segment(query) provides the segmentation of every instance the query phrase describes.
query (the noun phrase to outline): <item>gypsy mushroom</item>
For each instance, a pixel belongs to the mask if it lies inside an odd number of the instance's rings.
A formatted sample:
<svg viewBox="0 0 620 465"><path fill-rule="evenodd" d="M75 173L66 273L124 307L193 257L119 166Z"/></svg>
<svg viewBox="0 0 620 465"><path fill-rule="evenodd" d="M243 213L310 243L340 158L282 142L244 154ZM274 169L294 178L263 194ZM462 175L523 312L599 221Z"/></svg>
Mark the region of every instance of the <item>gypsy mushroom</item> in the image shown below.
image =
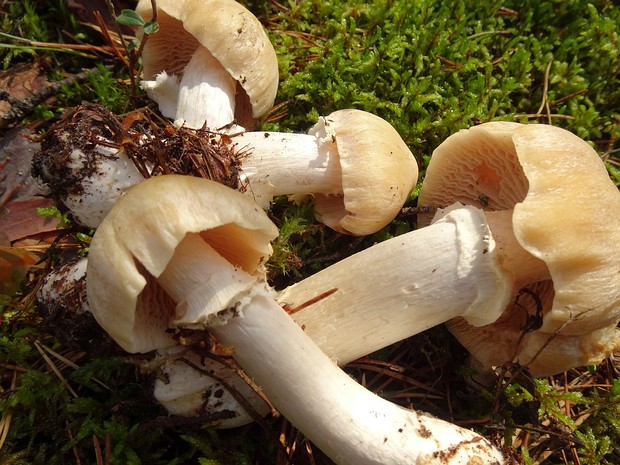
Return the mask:
<svg viewBox="0 0 620 465"><path fill-rule="evenodd" d="M509 284L495 303L500 305L500 311L489 305L488 320L473 320L470 313L458 315L453 310L463 311L469 300L463 288L476 285L477 277L470 273L452 281L440 274L448 247L440 247L440 234L433 229L447 220L443 217L431 225L374 246L342 261L284 290L279 296L280 301L296 307L331 289L333 293L292 315L326 353L343 363L451 318L448 327L472 354L488 367L514 361L527 366L534 377L550 375L581 365L597 363L620 345L620 336L616 328L620 315L620 217L620 193L610 179L598 155L588 144L568 131L556 127L500 122L479 125L451 136L436 149L427 170L419 198L419 206L443 206L458 202L476 206L485 212L494 245L484 249L493 253ZM438 276L432 284L433 296L419 285L433 275ZM405 249L414 246L414 237L420 240L426 250ZM490 303L480 298L481 312ZM452 246L467 254L455 241ZM385 312L375 313L377 308L386 308ZM457 274L455 264L449 265Z"/></svg>
<svg viewBox="0 0 620 465"><path fill-rule="evenodd" d="M137 312L148 310L161 323L158 329L163 332L169 327L183 327L210 331L222 344L234 348L234 357L262 388L267 396L286 417L336 463L361 465L381 463L387 465L424 463L447 464L470 463L475 460L491 464L504 464L502 453L479 435L439 419L399 407L369 392L337 367L273 299L273 293L265 283L261 268L277 230L264 212L245 196L222 185L203 179L175 176L161 176L144 181L122 197L101 224L93 238L88 265L88 297L91 310L102 326L128 350L149 350L156 338L135 343Z"/></svg>
<svg viewBox="0 0 620 465"><path fill-rule="evenodd" d="M278 83L278 64L275 51L261 24L253 14L234 0L157 0L159 31L148 38L142 56L144 79L142 85L149 96L159 104L163 115L189 127L200 128L205 125L214 130L222 128L234 122L249 128L272 108L276 95ZM152 11L151 0L140 0L135 11L147 20L151 18Z"/></svg>
<svg viewBox="0 0 620 465"><path fill-rule="evenodd" d="M267 208L275 195L313 196L318 219L332 228L349 234L366 235L377 231L386 225L397 215L416 183L418 171L414 157L395 129L382 118L361 110L345 109L320 118L309 134L292 134L268 132L247 132L235 137L222 138L212 135L219 145L215 149L224 148L228 153L219 153L219 159L231 159L232 172L239 172L239 179L230 183L255 199L262 207ZM58 203L80 223L94 229L114 203L130 186L144 180L127 155L130 148L144 153L139 156L149 160L153 136L136 136L134 145L122 145L127 135L121 129L121 124L109 111L96 106L82 106L67 118L51 128L45 136L41 150L35 157L35 174L48 184ZM200 139L200 144L209 146L210 141L202 140L207 136L199 131L185 134L184 138ZM166 147L168 141L160 140L160 145ZM183 147L183 154L189 151Z"/></svg>
<svg viewBox="0 0 620 465"><path fill-rule="evenodd" d="M388 122L373 114L355 109L345 109L336 111L318 121L310 130L308 135L261 132L247 132L231 139L240 148L247 147L249 153L242 161L242 177L248 182L248 191L257 203L266 208L275 195L293 194L297 197L307 195L312 196L317 219L331 228L340 232L356 235L366 235L376 232L391 222L399 212L415 185L418 175L418 168L414 157L398 133Z"/></svg>
<svg viewBox="0 0 620 465"><path fill-rule="evenodd" d="M468 350L486 366L500 365L508 361L515 361L528 367L534 376L550 375L581 365L598 363L620 345L620 335L617 328L620 312L620 193L611 180L598 154L584 141L566 130L546 125L523 125L516 123L494 122L480 125L454 134L441 144L433 154L419 198L419 205L448 205L455 201L477 205L486 211L492 230L502 229L511 231L515 241L512 246L499 244L499 251L506 261L516 246L540 261L539 271L517 285L509 307L498 321L490 325L474 328L462 320L451 321L448 327Z"/></svg>
<svg viewBox="0 0 620 465"><path fill-rule="evenodd" d="M117 203L134 191L143 193L133 195L124 204L124 208L113 209L99 226L89 249L87 291L89 307L101 326L129 353L143 352L170 347L176 344L171 335L167 333L174 310L168 293L156 283L154 269L163 269L174 253L176 246L187 233L199 233L208 238L212 247L237 266L242 268L248 276L264 276L263 267L271 252L270 240L277 236L277 230L263 211L242 194L230 195L231 189L214 182L187 176L168 175L147 179L130 190ZM218 195L225 196L226 201L214 200ZM235 293L223 297L236 298ZM187 280L200 279L186 276Z"/></svg>

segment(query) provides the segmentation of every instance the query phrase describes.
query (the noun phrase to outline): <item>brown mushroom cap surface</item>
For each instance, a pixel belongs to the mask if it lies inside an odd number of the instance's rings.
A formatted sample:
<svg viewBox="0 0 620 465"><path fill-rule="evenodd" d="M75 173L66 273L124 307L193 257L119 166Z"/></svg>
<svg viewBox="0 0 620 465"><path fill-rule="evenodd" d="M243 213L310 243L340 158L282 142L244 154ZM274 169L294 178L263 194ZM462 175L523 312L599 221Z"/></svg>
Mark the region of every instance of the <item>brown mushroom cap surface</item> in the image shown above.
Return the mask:
<svg viewBox="0 0 620 465"><path fill-rule="evenodd" d="M247 127L251 127L251 122L265 115L273 107L278 85L278 63L275 51L262 25L252 13L234 0L157 0L159 32L149 36L142 56L145 80L150 80L163 71L182 77L184 68L199 45L204 46L222 65L237 82L237 105L236 116L239 123ZM151 0L140 0L135 11L148 21L152 15Z"/></svg>
<svg viewBox="0 0 620 465"><path fill-rule="evenodd" d="M418 167L413 155L396 130L388 122L376 115L356 109L337 110L324 118L325 132L335 140L342 177L342 195L331 196L315 195L315 210L320 221L335 230L349 234L362 235L374 233L392 221L407 199L416 183L418 175Z"/></svg>
<svg viewBox="0 0 620 465"><path fill-rule="evenodd" d="M170 335L166 333L176 306L155 280L163 272L174 253L177 246L188 233L198 233L214 249L231 263L250 274L264 273L264 265L272 251L270 243L279 232L263 210L248 201L246 196L219 183L201 178L177 175L165 175L150 178L140 183L125 194L122 209L114 207L97 230L89 250L87 292L89 306L97 321L123 349L129 352L146 352L174 345ZM144 214L143 198L150 198L154 204Z"/></svg>
<svg viewBox="0 0 620 465"><path fill-rule="evenodd" d="M512 227L517 244L546 264L548 278L539 274L516 288L513 303L498 321L488 326L474 328L461 319L447 325L465 347L485 365L490 366L516 361L527 366L535 376L546 376L580 365L597 363L620 344L617 326L620 315L620 193L611 180L599 156L585 141L563 129L545 125L526 125L504 122L490 122L459 132L445 140L433 154L419 198L420 206L444 206L456 201L476 205L487 211L512 211Z"/></svg>

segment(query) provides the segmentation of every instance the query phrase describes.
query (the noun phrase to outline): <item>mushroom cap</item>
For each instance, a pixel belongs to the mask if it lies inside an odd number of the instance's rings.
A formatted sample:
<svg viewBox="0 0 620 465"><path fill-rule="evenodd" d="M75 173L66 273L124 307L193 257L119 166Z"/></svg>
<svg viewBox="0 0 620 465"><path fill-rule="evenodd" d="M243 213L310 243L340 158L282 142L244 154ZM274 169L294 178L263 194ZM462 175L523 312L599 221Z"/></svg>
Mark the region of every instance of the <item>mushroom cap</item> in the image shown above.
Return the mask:
<svg viewBox="0 0 620 465"><path fill-rule="evenodd" d="M234 0L157 0L158 13L157 20L159 27L158 33L150 35L143 51L142 58L145 80L154 80L156 75L165 71L169 75L183 76L183 69L199 45L205 46L237 82L237 105L236 116L239 124L250 128L252 122L266 114L273 106L277 92L279 72L276 53L260 21L248 10ZM148 21L152 15L151 0L140 0L135 11Z"/></svg>
<svg viewBox="0 0 620 465"><path fill-rule="evenodd" d="M408 198L417 181L418 169L414 156L393 126L379 116L356 109L346 109L336 111L323 118L310 130L311 134L324 130L327 137L336 143L342 175L342 195L316 195L314 201L315 211L319 220L336 231L356 235L364 235L371 234L381 229L392 221Z"/></svg>
<svg viewBox="0 0 620 465"><path fill-rule="evenodd" d="M278 230L263 210L254 204L247 196L216 182L200 178L178 175L165 175L147 179L128 191L116 204L97 229L90 247L87 272L87 293L89 306L97 321L123 349L129 352L146 352L175 345L172 337L166 332L175 310L173 301L156 282L156 278L163 272L174 253L176 247L188 233L197 233L226 260L250 274L264 273L264 265L272 251L270 243L278 234Z"/></svg>
<svg viewBox="0 0 620 465"><path fill-rule="evenodd" d="M462 320L454 320L448 326L465 347L485 365L492 366L515 360L528 367L534 376L551 375L580 365L597 363L620 345L619 333L616 328L620 315L620 194L611 180L598 154L586 142L564 129L545 125L527 125L505 122L491 122L458 132L444 141L433 153L419 197L419 206L446 205L456 201L477 205L487 211L496 210L512 211L512 228L517 241L522 248L545 263L550 277L526 285L526 291L516 288L513 302L496 323L475 329ZM535 321L537 316L542 316L541 327L524 329L528 315Z"/></svg>

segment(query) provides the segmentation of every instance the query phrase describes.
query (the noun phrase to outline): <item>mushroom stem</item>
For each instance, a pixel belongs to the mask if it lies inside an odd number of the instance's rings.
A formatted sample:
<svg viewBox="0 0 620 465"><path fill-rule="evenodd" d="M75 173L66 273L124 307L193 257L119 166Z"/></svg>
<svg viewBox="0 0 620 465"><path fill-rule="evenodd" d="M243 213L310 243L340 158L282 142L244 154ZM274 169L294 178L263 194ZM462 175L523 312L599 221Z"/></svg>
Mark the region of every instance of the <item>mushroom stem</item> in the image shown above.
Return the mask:
<svg viewBox="0 0 620 465"><path fill-rule="evenodd" d="M206 316L214 316L221 309L235 308L243 303L235 301L246 294L258 284L259 278L233 266L207 243L196 233L188 233L175 250L174 254L164 272L158 278L159 283L176 303L176 312L171 321L171 326L200 329L210 324L211 320L205 320Z"/></svg>
<svg viewBox="0 0 620 465"><path fill-rule="evenodd" d="M319 123L307 134L293 134L270 132L247 132L232 139L236 147L243 151L247 148L243 157L241 177L248 185L248 192L258 204L265 208L275 196L292 194L301 196L315 194L334 195L342 193L342 172L339 162L336 144L332 138L326 134L325 126Z"/></svg>
<svg viewBox="0 0 620 465"><path fill-rule="evenodd" d="M313 196L316 215L319 221L340 232L358 235L372 234L386 225L397 215L417 180L417 165L410 151L391 125L377 116L358 110L339 110L326 117L321 117L306 135L269 132L248 132L235 136L210 136L206 141L203 131L183 130L183 140L188 137L196 148L197 159L224 160L235 168L227 170L225 179L213 179L225 183L230 179L242 183L243 191L263 208L267 208L275 195L288 195L299 197ZM187 166L186 149L174 150L176 135L165 132L154 141L155 136L129 137L116 117L104 108L94 112L85 107L72 115L70 123L52 127L45 138L62 141L43 150L35 156L39 176L50 186L53 195L60 204L72 202L66 206L80 224L95 228L121 195L130 187L145 180L129 158L128 151L138 161L158 159L160 164L167 163L178 171ZM106 133L85 140L82 133L91 126L97 127L105 117L107 124L118 128L111 139ZM159 76L162 91L168 82L174 89L175 76ZM96 215L82 219L81 211L97 207ZM70 157L55 157L58 146L71 153ZM153 151L157 146L168 147L168 155ZM175 163L174 154L181 158L182 163ZM160 171L166 172L169 168L164 165ZM210 174L210 170L203 170L205 176ZM129 139L130 146L122 146ZM148 171L152 166L147 166L142 172Z"/></svg>
<svg viewBox="0 0 620 465"><path fill-rule="evenodd" d="M51 195L61 210L69 212L76 223L95 229L112 208L118 198L134 185L145 179L136 166L121 147L125 133L121 123L110 111L97 105L88 104L79 106L64 119L54 124L43 138L40 149L33 158L33 176L39 178L49 186Z"/></svg>
<svg viewBox="0 0 620 465"><path fill-rule="evenodd" d="M184 69L184 73L179 85L178 98L175 119L175 124L197 129L202 128L205 124L212 130L220 129L234 121L236 82L229 73L211 53L203 46L199 46Z"/></svg>
<svg viewBox="0 0 620 465"><path fill-rule="evenodd" d="M483 211L473 206L461 206L444 212L444 216L431 225L375 245L341 261L285 289L278 295L278 301L292 309L292 317L321 348L341 365L386 346L457 317L463 317L471 324L481 326L494 322L503 312L513 295L513 281L520 270L507 270L503 266L497 245L505 240L496 238L489 228ZM329 295L296 312L295 309L330 291Z"/></svg>
<svg viewBox="0 0 620 465"><path fill-rule="evenodd" d="M274 300L267 286L258 284L259 279L234 266L203 241L198 234L188 234L175 249L175 254L157 281L177 304L177 323L185 327L192 318L195 326L206 326L223 344L234 347L234 357L262 388L267 396L286 417L336 463L361 465L370 464L398 465L422 463L449 464L470 463L473 457L488 464L504 464L502 454L485 439L470 431L436 418L399 407L375 395L357 383L335 365ZM198 269L194 266L206 261L213 263ZM222 294L221 289L236 290Z"/></svg>

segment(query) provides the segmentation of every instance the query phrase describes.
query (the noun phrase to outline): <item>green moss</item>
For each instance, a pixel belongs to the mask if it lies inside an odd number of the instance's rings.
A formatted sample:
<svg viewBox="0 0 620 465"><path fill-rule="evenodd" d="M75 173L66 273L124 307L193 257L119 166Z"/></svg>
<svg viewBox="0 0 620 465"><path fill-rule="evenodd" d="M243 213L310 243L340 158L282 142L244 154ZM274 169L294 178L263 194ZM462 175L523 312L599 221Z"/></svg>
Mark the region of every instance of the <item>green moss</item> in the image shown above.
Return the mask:
<svg viewBox="0 0 620 465"><path fill-rule="evenodd" d="M579 452L583 463L595 465L610 465L619 463L620 459L620 381L615 379L609 392L602 393L594 392L586 399L591 410L591 414L577 433L577 435L582 442Z"/></svg>
<svg viewBox="0 0 620 465"><path fill-rule="evenodd" d="M373 2L298 2L287 6L289 11L276 14L277 30L273 36L279 51L282 79L278 100L286 102L289 115L269 128L306 130L318 116L345 107L359 108L379 114L393 124L412 148L427 154L449 134L479 122L500 119L515 120L515 115L536 113L542 100L546 66L551 62L547 96L554 123L568 128L587 140L595 141L618 136L617 112L620 96L618 91L620 11L607 1L513 2L493 1L473 4L463 1L437 2L426 0L418 2L377 1Z"/></svg>
<svg viewBox="0 0 620 465"><path fill-rule="evenodd" d="M62 113L66 107L73 106L85 101L98 103L118 113L126 112L134 102L130 102L130 87L126 82L127 72L116 58L87 50L75 50L68 48L48 47L48 43L57 45L78 43L85 44L102 45L102 38L95 35L94 31L81 25L69 10L64 1L44 2L31 1L19 2L0 0L0 11L7 12L0 20L0 57L4 69L21 62L29 62L35 57L40 58L44 68L50 70L48 77L50 83L72 76L78 75L86 69L92 70L85 80L77 80L70 84L62 86L54 95L55 99L50 103L43 104L44 98L34 109L33 115L28 115L28 119L51 119Z"/></svg>

